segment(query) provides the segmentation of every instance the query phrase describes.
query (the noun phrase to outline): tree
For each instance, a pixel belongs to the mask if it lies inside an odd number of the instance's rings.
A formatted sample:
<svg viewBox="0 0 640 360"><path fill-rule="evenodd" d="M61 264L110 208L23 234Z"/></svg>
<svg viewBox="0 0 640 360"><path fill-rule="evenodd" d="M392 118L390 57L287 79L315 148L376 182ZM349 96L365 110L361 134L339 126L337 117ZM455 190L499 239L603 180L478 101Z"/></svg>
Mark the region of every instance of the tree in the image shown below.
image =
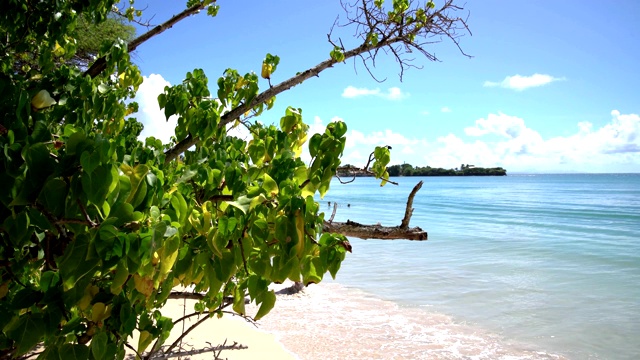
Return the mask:
<svg viewBox="0 0 640 360"><path fill-rule="evenodd" d="M57 65L64 63L77 66L86 69L99 53L103 42L108 44L121 39L127 42L135 37L135 28L125 22L125 18L115 15L108 16L104 21L97 23L86 15L80 14L74 28L69 32L68 38L75 39L75 43L71 42L67 50L56 43L53 50L47 49L44 54L40 54L37 48L33 47L19 51L10 52L14 72L20 72L33 75L40 74L39 61L40 55L49 56L53 55L53 63ZM30 41L24 39L20 41Z"/></svg>
<svg viewBox="0 0 640 360"><path fill-rule="evenodd" d="M196 314L221 315L229 307L243 315L245 295L260 306L255 319L265 316L274 305L275 295L267 285L290 279L308 284L320 282L327 271L334 277L351 246L342 234L330 232L313 194L325 195L340 165L347 127L342 121L329 124L323 134L314 134L307 143L313 161L308 166L298 158L308 138L300 109L289 107L277 126L250 121L272 107L276 95L350 58L359 58L368 70L382 49L398 59L402 73L410 64L406 52L417 51L432 60L437 59L424 46L443 37L457 45L458 31L466 29L465 21L455 15L461 9L448 0L439 9L430 1L422 4L395 0L390 5L378 0L345 4L347 23L355 28L361 45L345 50L334 37L329 59L275 86L269 82L280 58L267 53L260 75L227 69L217 81L215 96L211 94L207 76L199 68L188 73L182 83L165 89L157 100L167 116L179 116L175 142L164 144L156 138L137 139L142 126L131 117L138 105L130 102L142 80L139 69L130 61L129 52L184 19L203 10L215 17L219 7L209 0L189 0L186 10L128 43L121 39L102 44L96 60L86 69L70 60L78 50L73 35L81 18L96 23L107 21L114 0L63 2L15 0L5 4L0 20L2 30L0 68L0 233L0 358L29 357L37 344L44 346L39 359L65 358L98 359L123 358L126 346L147 359L161 351L171 353L176 343L162 348L172 327L184 319L171 320L158 311L169 298L188 295L172 291L176 285L195 285ZM390 149L379 146L365 168L386 183ZM254 137L249 142L226 134L229 126L246 126ZM35 54L34 67L26 71L16 67L20 54ZM141 333L138 345L126 342L134 331ZM260 76L270 84L266 90L259 92ZM410 202L402 226L407 227Z"/></svg>

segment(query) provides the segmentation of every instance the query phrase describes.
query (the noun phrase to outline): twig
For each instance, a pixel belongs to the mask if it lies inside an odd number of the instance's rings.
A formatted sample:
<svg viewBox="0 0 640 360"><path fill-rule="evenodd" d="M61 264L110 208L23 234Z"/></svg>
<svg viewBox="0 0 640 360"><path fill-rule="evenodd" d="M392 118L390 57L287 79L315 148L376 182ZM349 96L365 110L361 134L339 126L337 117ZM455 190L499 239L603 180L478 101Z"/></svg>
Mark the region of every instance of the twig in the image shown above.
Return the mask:
<svg viewBox="0 0 640 360"><path fill-rule="evenodd" d="M138 351L129 344L130 343L125 342L124 345L133 351L134 351L137 356L137 359L143 359L143 358Z"/></svg>
<svg viewBox="0 0 640 360"><path fill-rule="evenodd" d="M194 349L187 351L181 351L173 353L165 353L154 356L150 359L159 360L168 359L176 357L196 355L201 354L208 352L214 352L214 359L219 359L219 355L222 350L237 350L248 349L247 345L244 345L234 342L230 345L223 345L213 346L208 342L206 343L210 345L210 348ZM215 351L218 351L218 355L215 354Z"/></svg>
<svg viewBox="0 0 640 360"><path fill-rule="evenodd" d="M98 226L98 224L92 221L87 212L86 209L79 199L76 200L76 201L80 208L87 222L90 227L94 228Z"/></svg>
<svg viewBox="0 0 640 360"><path fill-rule="evenodd" d="M214 195L209 198L210 201L232 201L234 200L234 196L232 195Z"/></svg>
<svg viewBox="0 0 640 360"><path fill-rule="evenodd" d="M180 335L171 345L164 353L165 355L170 353L173 348L174 348L181 342L183 338L187 335L194 329L205 321L209 319L211 317L208 315L199 320Z"/></svg>

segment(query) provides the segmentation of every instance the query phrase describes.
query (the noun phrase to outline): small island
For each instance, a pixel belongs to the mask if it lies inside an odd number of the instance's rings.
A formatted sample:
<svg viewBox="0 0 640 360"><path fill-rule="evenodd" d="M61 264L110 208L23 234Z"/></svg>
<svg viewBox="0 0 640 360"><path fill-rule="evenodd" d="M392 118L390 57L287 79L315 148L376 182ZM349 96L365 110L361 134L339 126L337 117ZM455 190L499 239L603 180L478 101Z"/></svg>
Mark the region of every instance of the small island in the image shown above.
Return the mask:
<svg viewBox="0 0 640 360"><path fill-rule="evenodd" d="M441 168L434 168L429 166L421 167L415 167L410 164L405 163L400 165L392 165L387 168L390 177L403 176L507 176L507 170L501 167L485 168L467 164L463 164L458 168L447 169ZM338 176L370 176L372 175L352 165L346 165L338 169Z"/></svg>

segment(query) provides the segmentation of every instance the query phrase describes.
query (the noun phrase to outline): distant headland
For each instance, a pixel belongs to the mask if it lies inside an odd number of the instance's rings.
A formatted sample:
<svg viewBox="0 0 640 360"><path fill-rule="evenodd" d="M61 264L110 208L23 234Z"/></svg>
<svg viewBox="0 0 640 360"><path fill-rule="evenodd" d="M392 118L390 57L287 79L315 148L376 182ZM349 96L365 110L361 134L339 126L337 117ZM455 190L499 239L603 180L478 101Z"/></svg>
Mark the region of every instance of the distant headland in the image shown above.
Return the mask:
<svg viewBox="0 0 640 360"><path fill-rule="evenodd" d="M421 167L415 167L410 164L405 163L400 165L392 165L387 168L390 177L401 176L507 176L507 170L501 167L485 168L467 164L463 164L458 168L447 169L441 168L434 168L429 166ZM338 169L338 176L370 176L371 175L352 165L346 165Z"/></svg>

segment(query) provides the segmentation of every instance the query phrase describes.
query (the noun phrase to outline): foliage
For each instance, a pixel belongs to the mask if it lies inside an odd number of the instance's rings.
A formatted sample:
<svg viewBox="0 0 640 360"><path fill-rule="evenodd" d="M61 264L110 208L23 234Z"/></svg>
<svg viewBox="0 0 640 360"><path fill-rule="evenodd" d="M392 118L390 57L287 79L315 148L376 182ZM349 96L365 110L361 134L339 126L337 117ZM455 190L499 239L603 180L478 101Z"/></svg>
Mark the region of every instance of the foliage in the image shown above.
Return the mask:
<svg viewBox="0 0 640 360"><path fill-rule="evenodd" d="M120 38L126 42L132 39L135 34L135 28L125 23L123 18L114 15L83 13L81 5L61 6L53 17L46 11L55 11L49 4L29 2L11 2L8 8L4 8L4 16L10 17L12 21L4 21L0 27L7 36L6 41L0 43L4 57L2 64L3 68L13 66L13 72L21 72L35 77L50 69L40 69L40 66L58 66L62 63L84 67L98 55L101 46L104 41L110 43ZM58 38L51 38L49 33L41 34L48 26L66 28L67 32ZM44 40L40 37L45 34ZM17 24L22 21L26 23Z"/></svg>
<svg viewBox="0 0 640 360"><path fill-rule="evenodd" d="M507 172L506 170L500 167L490 168L474 167L470 166L462 167L461 170L455 169L433 168L429 166L423 167L414 167L410 164L405 164L399 165L393 165L388 168L389 176L505 176Z"/></svg>
<svg viewBox="0 0 640 360"><path fill-rule="evenodd" d="M24 356L38 344L44 344L40 359L102 359L123 358L129 336L136 330L141 334L136 351L157 350L166 340L175 323L160 312L175 286L192 286L203 296L194 309L209 316L220 315L229 296L234 310L243 315L245 295L260 306L255 319L265 316L274 305L275 295L267 285L289 279L307 284L320 282L327 271L334 277L349 246L345 236L323 232L323 216L313 195L324 196L340 164L347 128L343 122L330 123L324 133L312 135L307 144L312 158L308 167L299 157L307 139L308 126L302 121L302 110L289 106L277 126L247 122L247 116L258 116L273 106L276 91L284 91L342 60L406 39L381 32L379 45L366 44L357 51L331 50L331 59L287 82L259 94L258 75L227 69L217 81L214 99L207 76L199 68L187 73L184 82L165 89L157 100L167 117L178 116L174 143L165 144L152 137L139 141L142 126L132 116L138 108L131 100L142 80L139 69L130 61L129 50L166 28L128 44L121 38L101 43L96 62L86 71L70 60L83 45L74 40L82 21L100 23L108 20L115 1L51 1L13 0L4 5L0 27L7 36L0 40L3 56L0 60L0 275L0 358ZM372 171L384 181L389 153L387 148L374 151ZM402 12L410 12L403 1L394 1L391 9L383 15L392 23L403 23ZM267 53L260 76L270 81L280 58ZM189 0L190 14L206 8L209 15L216 16L218 5ZM227 134L229 126L246 126L252 135L248 141ZM34 54L33 66L22 68L20 54ZM420 13L424 17L431 9L430 1Z"/></svg>
<svg viewBox="0 0 640 360"><path fill-rule="evenodd" d="M135 28L125 22L124 18L113 15L108 16L104 22L96 23L86 18L88 17L81 14L78 19L75 29L76 51L71 60L77 65L86 68L91 60L96 59L103 41L109 43L121 39L128 43L135 35Z"/></svg>

